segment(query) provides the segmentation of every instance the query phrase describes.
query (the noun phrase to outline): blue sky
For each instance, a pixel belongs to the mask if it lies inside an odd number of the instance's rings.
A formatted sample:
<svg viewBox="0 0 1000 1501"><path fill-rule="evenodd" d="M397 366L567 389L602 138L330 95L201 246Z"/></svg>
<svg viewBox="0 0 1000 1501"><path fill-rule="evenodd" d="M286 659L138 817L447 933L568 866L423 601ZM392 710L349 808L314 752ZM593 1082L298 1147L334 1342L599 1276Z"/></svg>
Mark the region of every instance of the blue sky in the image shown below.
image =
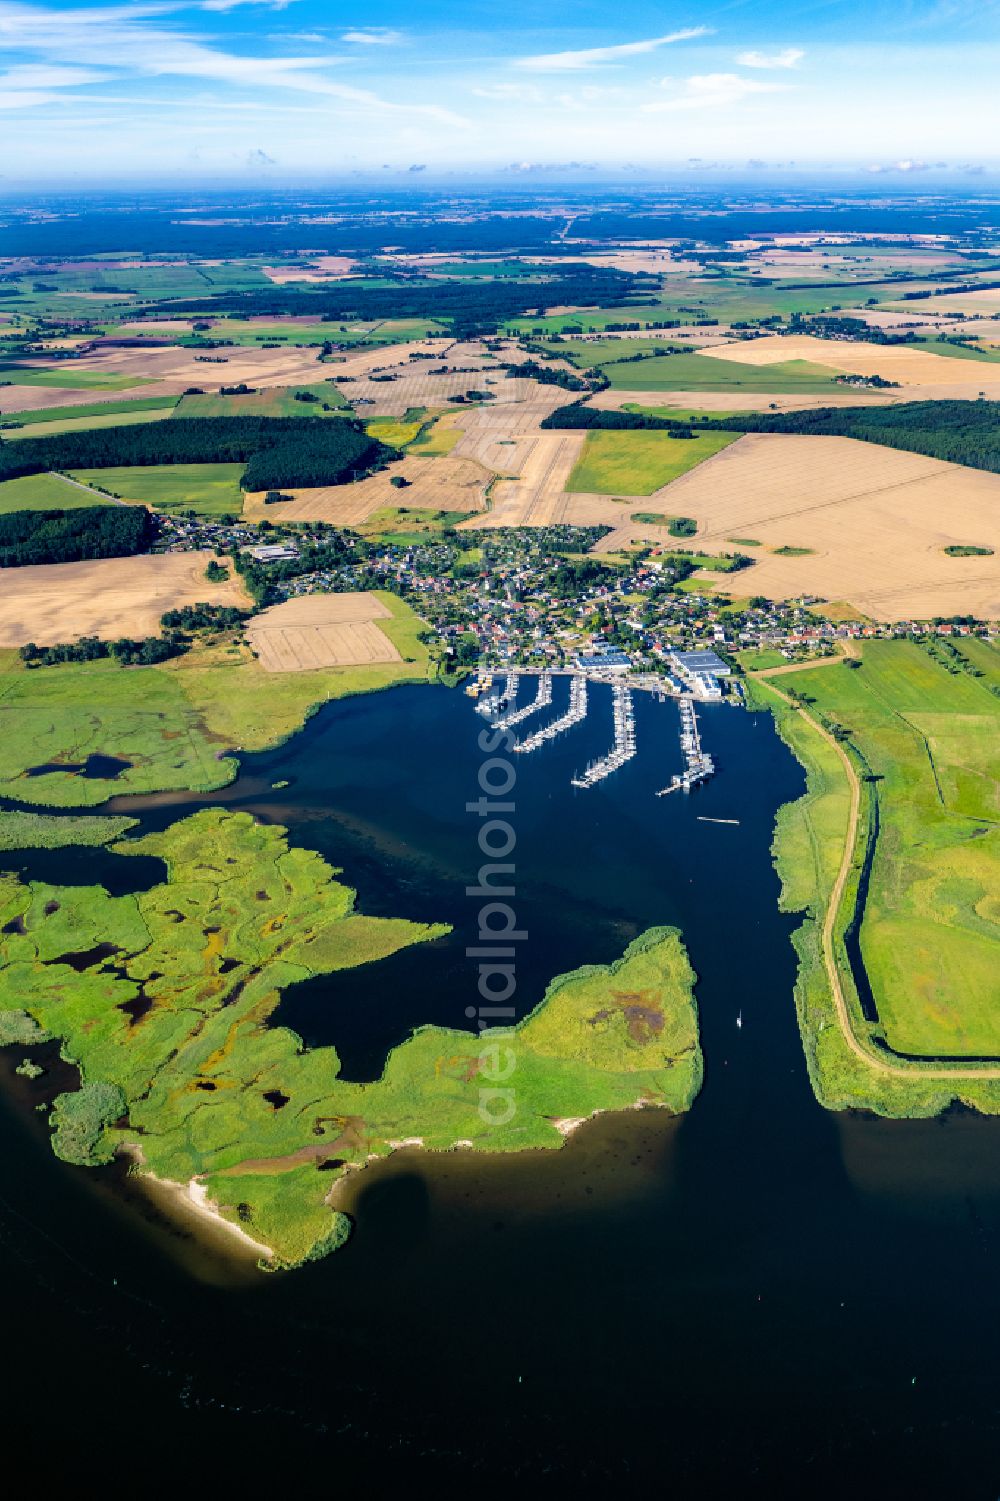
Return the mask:
<svg viewBox="0 0 1000 1501"><path fill-rule="evenodd" d="M369 0L354 5L335 0L138 0L133 4L0 1L0 173L8 184L119 181L309 181L366 173L501 171L526 177L571 169L681 173L722 165L780 172L855 167L895 180L976 174L996 183L1000 164L1000 0L702 0L658 5L644 0L566 0L546 7L535 0Z"/></svg>

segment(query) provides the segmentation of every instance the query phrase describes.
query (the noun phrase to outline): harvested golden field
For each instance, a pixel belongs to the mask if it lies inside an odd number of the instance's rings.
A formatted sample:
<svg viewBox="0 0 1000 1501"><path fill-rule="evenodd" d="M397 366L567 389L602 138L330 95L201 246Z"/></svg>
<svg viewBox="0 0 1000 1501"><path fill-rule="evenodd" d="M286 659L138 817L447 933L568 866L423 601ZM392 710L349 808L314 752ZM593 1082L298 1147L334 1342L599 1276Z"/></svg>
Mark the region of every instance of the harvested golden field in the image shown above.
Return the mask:
<svg viewBox="0 0 1000 1501"><path fill-rule="evenodd" d="M363 480L344 485L288 491L295 498L290 503L264 507L262 493L246 495L243 515L252 520L322 521L338 526L353 526L365 521L376 511L390 507L475 511L484 509L486 491L491 475L479 465L452 454L429 458L406 455L400 462ZM399 490L390 483L393 477L404 477L409 483Z"/></svg>
<svg viewBox="0 0 1000 1501"><path fill-rule="evenodd" d="M275 350L230 346L210 351L210 359L193 349L178 347L107 349L72 362L74 371L94 370L106 376L132 377L137 381L157 383L144 386L144 394L150 395L178 391L194 386L209 390L242 382L252 386L293 384L321 379L334 372L318 362L318 349L287 347Z"/></svg>
<svg viewBox="0 0 1000 1501"><path fill-rule="evenodd" d="M734 551L733 536L760 539L753 568L739 575L740 592L784 599L806 594L852 604L864 614L884 620L972 613L989 618L1000 617L1000 476L846 438L761 434L747 435L658 494L655 509L694 517L700 525L693 546L714 552ZM943 548L957 543L993 547L994 557L948 557ZM801 556L776 556L775 548L809 549Z"/></svg>
<svg viewBox="0 0 1000 1501"><path fill-rule="evenodd" d="M205 568L214 556L209 552L193 552L54 564L5 569L0 594L0 648L15 648L32 640L39 645L52 645L92 635L109 641L123 636L139 638L160 633L160 616L169 609L200 602L244 606L249 602L238 580L214 585L205 579Z"/></svg>
<svg viewBox="0 0 1000 1501"><path fill-rule="evenodd" d="M841 406L886 405L887 396L846 389L844 394L759 394L742 390L726 392L645 391L605 390L590 398L589 405L609 410L619 410L632 406L660 408L668 407L706 412L752 411L764 410L792 411ZM888 393L900 400L910 399L901 392Z"/></svg>
<svg viewBox="0 0 1000 1501"><path fill-rule="evenodd" d="M944 293L921 301L921 307L933 312L959 312L974 317L1000 314L1000 288L983 288L963 293ZM893 306L905 308L905 304L896 304Z"/></svg>
<svg viewBox="0 0 1000 1501"><path fill-rule="evenodd" d="M349 277L355 262L344 256L315 256L297 265L287 264L280 266L265 266L261 268L264 275L275 284L280 285L290 282L321 282Z"/></svg>
<svg viewBox="0 0 1000 1501"><path fill-rule="evenodd" d="M122 400L132 394L143 396L150 394L150 387L144 386L131 393L128 389L72 388L43 384L33 385L16 383L8 386L0 386L0 415L82 405L90 405L99 400Z"/></svg>
<svg viewBox="0 0 1000 1501"><path fill-rule="evenodd" d="M804 360L842 373L863 376L877 375L897 383L905 392L906 399L974 396L981 390L1000 395L1000 369L993 371L988 364L961 358L950 358L905 345L881 345L822 339L807 335L772 336L717 346L701 351L702 358L718 358L746 365L763 366L795 360Z"/></svg>
<svg viewBox="0 0 1000 1501"><path fill-rule="evenodd" d="M247 637L263 668L269 672L291 672L330 667L397 662L402 660L399 651L377 625L378 620L391 618L391 612L371 593L312 594L288 600L261 613L248 626Z"/></svg>
<svg viewBox="0 0 1000 1501"><path fill-rule="evenodd" d="M573 504L579 498L566 494L566 486L583 446L584 433L537 432L532 435L526 435L510 447L497 449L497 454L507 454L502 472L516 477L497 481L491 493L492 506L488 514L462 524L467 527L543 526L569 520ZM598 500L607 508L607 499L603 497Z"/></svg>

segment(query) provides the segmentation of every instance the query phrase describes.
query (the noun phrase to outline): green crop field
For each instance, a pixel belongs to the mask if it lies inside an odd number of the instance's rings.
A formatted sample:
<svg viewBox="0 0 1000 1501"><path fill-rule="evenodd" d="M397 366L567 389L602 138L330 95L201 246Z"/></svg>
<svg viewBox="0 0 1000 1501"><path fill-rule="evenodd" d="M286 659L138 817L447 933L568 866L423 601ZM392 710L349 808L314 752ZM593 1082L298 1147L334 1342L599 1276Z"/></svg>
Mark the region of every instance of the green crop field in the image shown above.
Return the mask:
<svg viewBox="0 0 1000 1501"><path fill-rule="evenodd" d="M425 424L424 431L409 446L409 450L413 455L423 457L436 457L450 454L463 436L462 428L448 424L442 420L436 420L429 425Z"/></svg>
<svg viewBox="0 0 1000 1501"><path fill-rule="evenodd" d="M765 394L803 394L840 392L842 388L835 382L832 371L806 361L792 360L764 366L753 366L690 352L648 355L649 341L621 339L570 346L549 346L552 353L560 354L583 369L598 366L615 390L663 390L721 392L743 390ZM633 358L637 353L646 356L638 360Z"/></svg>
<svg viewBox="0 0 1000 1501"><path fill-rule="evenodd" d="M56 365L45 367L8 364L0 364L0 379L18 385L47 386L63 389L92 389L121 390L153 383L150 379L127 375L116 375L100 371L79 369L71 361L64 361Z"/></svg>
<svg viewBox="0 0 1000 1501"><path fill-rule="evenodd" d="M913 346L925 351L949 358L973 359L989 363L1000 362L1000 350L986 345L973 345L957 344L945 339L926 338L915 341ZM983 372L986 379L987 372Z"/></svg>
<svg viewBox="0 0 1000 1501"><path fill-rule="evenodd" d="M692 439L675 439L665 432L606 430L588 432L581 454L566 485L567 491L608 494L649 495L720 451L740 435L725 433L700 433Z"/></svg>
<svg viewBox="0 0 1000 1501"><path fill-rule="evenodd" d="M201 1178L211 1198L282 1267L321 1255L342 1244L349 1225L327 1202L334 1176L409 1138L442 1150L460 1141L490 1151L560 1146L556 1121L643 1103L683 1112L701 1087L701 1061L690 965L676 929L655 929L644 935L613 965L588 967L556 979L532 1014L513 1029L478 1034L423 1026L390 1055L381 1079L371 1084L343 1083L333 1048L305 1049L294 1032L268 1024L283 988L307 977L364 964L447 934L447 927L358 914L351 891L316 852L289 848L282 828L257 825L249 814L210 808L118 850L161 857L169 880L137 896L111 898L99 887L30 886L0 876L0 1037L55 1036L81 1072L81 1089L58 1097L52 1115L52 1149L65 1160L89 1166L141 1145L142 1167L178 1184ZM98 944L115 945L115 968L78 964ZM515 1072L516 1089L501 1086Z"/></svg>
<svg viewBox="0 0 1000 1501"><path fill-rule="evenodd" d="M779 680L782 691L797 690L813 701L809 710L843 733L861 772L877 779L864 783L866 824L871 824L871 798L877 796L879 830L860 935L862 956L879 1012L878 1025L854 1015L856 1035L883 1036L890 1049L927 1061L1000 1056L1000 1015L996 1003L1000 948L1000 700L989 688L1000 685L1000 654L982 642L931 648L908 642L868 642L860 668L807 668ZM832 1109L858 1104L892 1116L932 1114L957 1097L983 1110L1000 1111L1000 1087L988 1081L923 1078L919 1061L905 1080L869 1069L846 1048L832 1015L832 1002L818 947L818 919L825 908L846 832L848 787L835 751L758 681L752 692L775 708L783 733L810 773L810 795L781 811L775 849L787 910L807 910L811 917L795 939L801 961L798 996L800 1019L816 1092ZM861 870L857 857L840 922L849 918ZM982 676L960 670L966 663Z"/></svg>
<svg viewBox="0 0 1000 1501"><path fill-rule="evenodd" d="M702 420L721 421L730 416L746 417L747 412L708 411L704 409L666 406L656 406L631 402L623 403L622 411L637 413L687 422L694 420Z"/></svg>
<svg viewBox="0 0 1000 1501"><path fill-rule="evenodd" d="M0 483L0 515L20 510L75 509L101 504L101 497L84 492L56 474L38 474L18 478Z"/></svg>
<svg viewBox="0 0 1000 1501"><path fill-rule="evenodd" d="M191 510L202 516L240 515L244 498L239 487L243 469L242 464L179 464L80 470L74 476L89 485L95 485L131 503L145 504L162 511L175 513Z"/></svg>
<svg viewBox="0 0 1000 1501"><path fill-rule="evenodd" d="M46 424L71 421L81 423L86 418L114 418L117 423L127 422L132 417L136 420L151 420L149 413L159 410L169 411L176 407L179 398L175 396L154 396L120 401L86 402L70 406L53 407L7 414L2 420L4 424L12 420L25 428L45 424L44 431L29 434L36 437L49 435L55 430ZM17 429L5 430L3 436L12 437L17 436ZM99 425L115 425L111 422Z"/></svg>
<svg viewBox="0 0 1000 1501"><path fill-rule="evenodd" d="M46 437L69 433L88 431L111 427L121 427L165 419L172 415L173 407L173 401L169 406L111 414L76 416L67 415L39 425L31 425L5 432L0 436L14 440L31 437Z"/></svg>
<svg viewBox="0 0 1000 1501"><path fill-rule="evenodd" d="M175 415L179 417L206 417L250 415L285 417L325 416L324 405L342 411L347 408L347 400L333 382L320 382L286 387L269 387L242 394L223 395L216 392L182 397L175 409ZM316 401L296 400L296 393L304 393L316 397Z"/></svg>

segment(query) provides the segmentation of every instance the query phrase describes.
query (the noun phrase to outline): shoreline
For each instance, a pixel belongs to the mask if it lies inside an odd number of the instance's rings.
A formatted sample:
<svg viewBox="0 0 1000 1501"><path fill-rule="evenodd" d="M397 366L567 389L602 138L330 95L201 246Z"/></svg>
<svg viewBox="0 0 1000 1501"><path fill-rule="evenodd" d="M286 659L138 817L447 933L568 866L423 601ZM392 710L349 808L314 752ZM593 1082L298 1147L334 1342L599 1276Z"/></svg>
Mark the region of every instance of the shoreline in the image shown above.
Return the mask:
<svg viewBox="0 0 1000 1501"><path fill-rule="evenodd" d="M275 1261L275 1254L272 1248L254 1238L237 1224L225 1217L217 1203L209 1197L207 1187L196 1177L184 1183L162 1177L146 1167L141 1148L136 1144L125 1144L119 1148L120 1155L131 1160L129 1176L136 1183L156 1190L151 1196L166 1201L157 1206L167 1211L180 1223L194 1221L196 1225L211 1226L215 1232L224 1232L227 1237L236 1240L247 1250L253 1252L256 1263Z"/></svg>

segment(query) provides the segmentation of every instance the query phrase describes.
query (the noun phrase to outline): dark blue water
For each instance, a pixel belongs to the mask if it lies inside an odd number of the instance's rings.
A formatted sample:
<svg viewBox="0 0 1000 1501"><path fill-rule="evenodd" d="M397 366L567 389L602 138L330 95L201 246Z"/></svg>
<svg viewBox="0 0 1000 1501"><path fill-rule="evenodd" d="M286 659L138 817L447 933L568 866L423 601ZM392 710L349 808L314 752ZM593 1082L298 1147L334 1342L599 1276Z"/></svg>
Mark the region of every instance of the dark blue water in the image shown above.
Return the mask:
<svg viewBox="0 0 1000 1501"><path fill-rule="evenodd" d="M611 958L652 922L681 926L696 970L706 1074L702 1095L680 1123L651 1112L604 1118L559 1152L493 1160L404 1152L355 1180L349 1205L358 1225L346 1251L291 1276L217 1286L189 1274L220 1275L219 1265L135 1203L123 1209L115 1175L75 1173L54 1162L31 1110L11 1114L0 1159L0 1275L19 1295L5 1314L10 1382L3 1409L20 1445L47 1439L46 1471L149 1473L153 1443L157 1474L313 1486L488 1488L499 1479L552 1490L678 1485L695 1494L995 1496L1000 1123L960 1113L929 1123L828 1115L813 1100L792 1006L794 961L769 852L775 808L801 791L804 777L766 718L719 706L701 717L720 775L694 796L653 797L679 767L675 708L638 698L639 757L598 789L575 793L569 777L608 746L610 718L598 689L586 727L516 764L516 911L528 933L518 966L518 1006L529 1009L554 973ZM479 718L463 694L413 688L331 706L281 751L246 758L239 783L210 799L118 799L112 806L157 827L209 801L252 810L343 867L364 911L455 923L453 937L363 970L312 982L287 993L280 1014L310 1041L334 1043L351 1078L372 1078L389 1048L421 1021L463 1026L476 974L463 952L478 906L463 894L478 868L477 822L463 807L477 792ZM63 878L93 879L109 856L87 851ZM94 1441L113 1414L113 1454Z"/></svg>

